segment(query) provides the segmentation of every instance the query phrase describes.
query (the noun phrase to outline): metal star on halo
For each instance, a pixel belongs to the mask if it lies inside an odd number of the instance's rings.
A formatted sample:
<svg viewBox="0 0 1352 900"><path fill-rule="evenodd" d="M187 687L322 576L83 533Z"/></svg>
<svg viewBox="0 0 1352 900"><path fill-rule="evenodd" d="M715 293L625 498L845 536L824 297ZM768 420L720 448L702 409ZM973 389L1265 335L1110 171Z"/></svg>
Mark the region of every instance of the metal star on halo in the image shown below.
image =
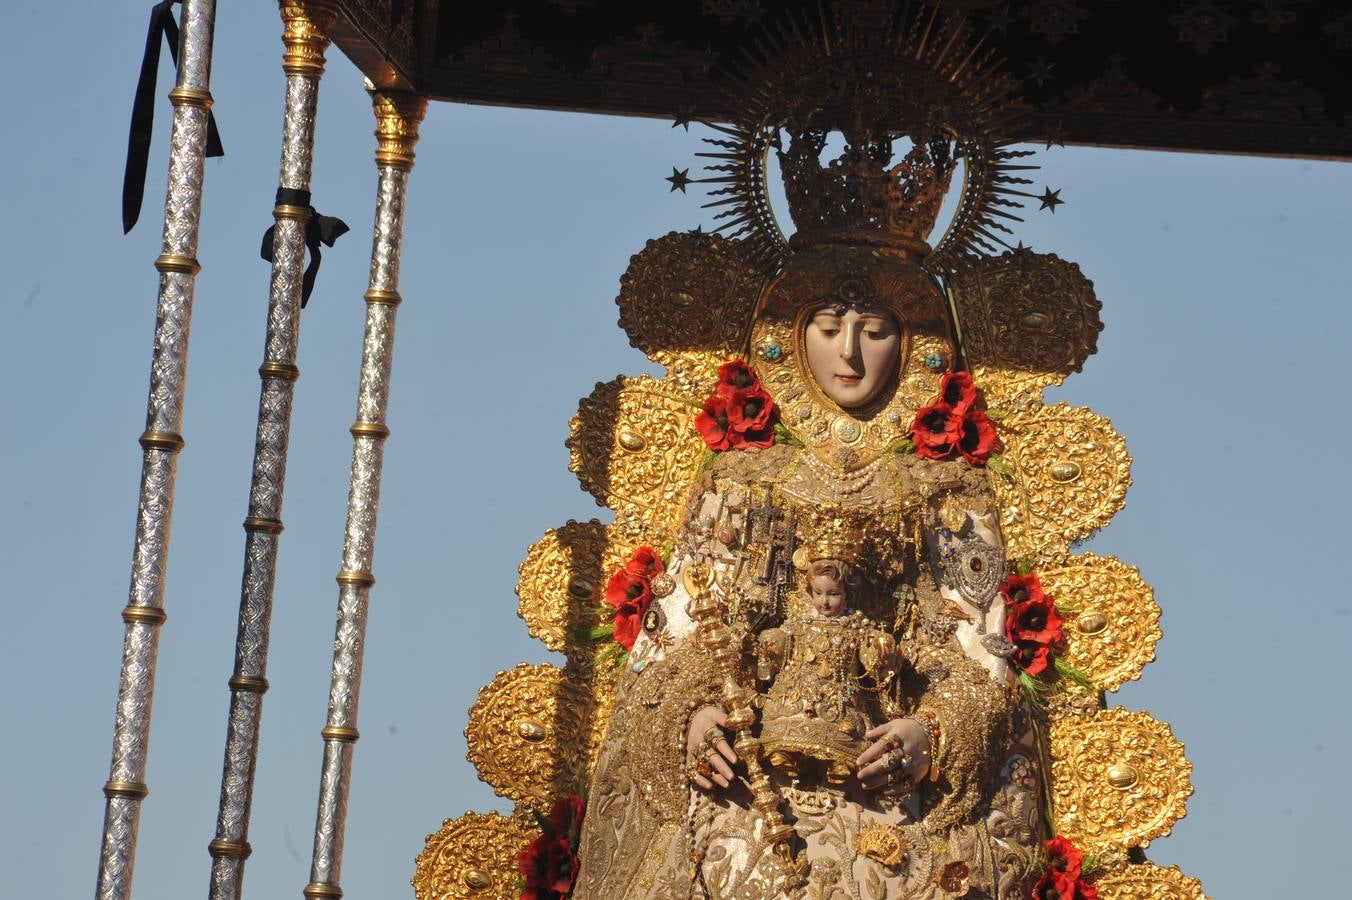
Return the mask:
<svg viewBox="0 0 1352 900"><path fill-rule="evenodd" d="M688 132L690 123L694 120L694 111L693 107L688 107L678 111L675 115L671 128L681 127Z"/></svg>
<svg viewBox="0 0 1352 900"><path fill-rule="evenodd" d="M1011 13L1009 4L1005 4L990 11L987 15L987 23L991 30L998 31L1001 35L1005 34L1007 29L1014 21L1014 17Z"/></svg>
<svg viewBox="0 0 1352 900"><path fill-rule="evenodd" d="M1049 209L1054 215L1056 206L1066 203L1058 197L1062 189L1052 191L1048 185L1044 190L1044 194L1037 198L1041 203L1039 209Z"/></svg>
<svg viewBox="0 0 1352 900"><path fill-rule="evenodd" d="M688 184L694 181L688 175L689 168L678 170L673 165L672 175L664 179L671 183L670 193L679 190L684 193Z"/></svg>
<svg viewBox="0 0 1352 900"><path fill-rule="evenodd" d="M1065 149L1065 142L1066 132L1063 121L1058 121L1056 125L1052 127L1044 137L1045 142L1045 149L1050 150L1054 146Z"/></svg>
<svg viewBox="0 0 1352 900"><path fill-rule="evenodd" d="M1044 57L1040 56L1029 64L1030 74L1030 78L1036 83L1038 87L1043 87L1047 82L1052 80L1052 71L1055 67L1055 64L1047 61Z"/></svg>

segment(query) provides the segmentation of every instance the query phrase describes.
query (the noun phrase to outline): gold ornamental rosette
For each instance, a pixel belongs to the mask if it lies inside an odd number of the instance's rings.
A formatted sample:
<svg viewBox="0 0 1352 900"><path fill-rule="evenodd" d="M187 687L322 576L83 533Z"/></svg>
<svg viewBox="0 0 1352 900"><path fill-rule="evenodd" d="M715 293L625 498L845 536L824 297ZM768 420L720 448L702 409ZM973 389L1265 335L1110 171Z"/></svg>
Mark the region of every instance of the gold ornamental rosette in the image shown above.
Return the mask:
<svg viewBox="0 0 1352 900"><path fill-rule="evenodd" d="M512 816L467 814L429 837L413 880L418 899L499 895L515 882L515 854L536 832L530 818L573 790L593 769L616 689L617 669L606 661L604 584L640 544L662 549L674 538L707 451L693 420L716 383L719 363L747 358L778 405L782 423L809 451L844 474L903 443L916 409L932 400L944 371L971 371L1003 443L1002 454L987 467L1009 559L1032 567L1065 619L1065 658L1085 679L1045 698L1037 718L1049 772L1050 825L1100 860L1092 876L1104 900L1194 900L1203 896L1196 880L1145 861L1141 851L1184 815L1192 771L1169 727L1143 712L1104 708L1104 694L1141 675L1160 637L1158 605L1136 569L1109 556L1072 552L1123 508L1132 460L1111 421L1089 409L1044 402L1043 392L1079 370L1094 351L1102 325L1092 285L1075 264L1021 247L997 254L1005 208L1017 204L1021 150L1010 147L998 109L1018 103L976 50L958 19L899 29L896 66L871 58L866 68L886 92L880 108L924 119L926 129L901 168L918 204L860 251L829 218L855 197L836 184L835 204L813 193L812 176L814 123L801 126L808 143L780 151L791 208L819 217L811 231L786 239L768 208L763 177L777 122L792 131L795 115L817 116L811 97L840 80L818 65L819 43L781 35L748 95L758 98L738 121L717 125L710 169L727 235L679 231L651 241L629 261L617 299L621 324L633 345L665 370L663 376L623 376L596 386L569 423L569 468L614 521L571 522L547 531L527 552L517 585L518 611L531 635L565 659L562 665L522 665L500 673L478 694L466 733L469 757L483 780L516 805ZM864 418L843 415L820 396L796 351L806 304L852 288L847 277L812 283L812 253L830 258L833 270L858 272L860 297L840 296L842 304L884 299L904 331L898 377ZM931 253L916 224L937 210L955 155L965 166L955 220ZM867 30L833 32L832 60L850 60L851 40L872 41ZM871 263L882 256L910 261L904 278L898 265ZM859 266L842 265L850 253L861 254ZM935 109L914 108L935 97Z"/></svg>

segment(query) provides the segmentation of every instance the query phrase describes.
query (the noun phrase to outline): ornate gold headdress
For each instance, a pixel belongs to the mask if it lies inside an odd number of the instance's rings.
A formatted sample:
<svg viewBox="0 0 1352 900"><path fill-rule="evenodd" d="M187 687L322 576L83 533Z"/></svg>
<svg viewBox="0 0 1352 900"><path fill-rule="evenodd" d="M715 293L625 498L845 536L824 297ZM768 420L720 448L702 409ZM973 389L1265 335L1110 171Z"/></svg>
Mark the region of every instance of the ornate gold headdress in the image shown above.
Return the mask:
<svg viewBox="0 0 1352 900"><path fill-rule="evenodd" d="M913 17L896 13L889 2L863 0L839 4L815 27L787 15L766 30L764 46L730 86L734 125L713 124L708 181L720 231L745 239L778 274L761 295L751 337L753 363L783 411L783 424L818 455L848 470L869 462L905 437L917 409L934 397L940 376L956 367L949 308L935 275L954 272L963 260L999 250L1024 196L1021 158L1032 153L1007 146L1020 135L1027 110L1014 95L1015 81L996 72L993 52L983 53L964 17L921 8ZM809 314L825 305L874 306L890 311L903 332L894 381L866 408L842 409L820 391L798 346ZM798 231L786 239L772 211L765 177L770 151L777 151L790 214ZM953 220L933 250L928 242L959 162L963 167L962 187Z"/></svg>
<svg viewBox="0 0 1352 900"><path fill-rule="evenodd" d="M804 570L813 560L832 559L856 565L867 548L871 518L856 511L842 510L813 510L803 514L799 521L801 542L794 554L794 566Z"/></svg>
<svg viewBox="0 0 1352 900"><path fill-rule="evenodd" d="M721 207L719 231L751 239L768 259L781 263L792 249L823 243L871 244L916 257L928 257L926 268L935 273L950 271L963 259L1010 247L1002 238L1027 194L1014 186L1032 183L1019 172L1037 167L1015 162L1032 152L1008 147L1026 131L1027 107L1016 98L1016 81L997 72L994 51L983 52L964 16L939 14L939 3L908 18L884 1L840 3L816 28L788 14L766 29L762 50L730 84L728 102L736 111L733 125L710 124L722 137L705 139L713 148L706 183L716 184L709 207ZM798 230L790 242L778 226L766 191L767 156L777 149L791 216ZM932 253L928 241L959 158L964 166L962 192L954 219ZM830 160L822 157L834 133L843 138L844 148Z"/></svg>

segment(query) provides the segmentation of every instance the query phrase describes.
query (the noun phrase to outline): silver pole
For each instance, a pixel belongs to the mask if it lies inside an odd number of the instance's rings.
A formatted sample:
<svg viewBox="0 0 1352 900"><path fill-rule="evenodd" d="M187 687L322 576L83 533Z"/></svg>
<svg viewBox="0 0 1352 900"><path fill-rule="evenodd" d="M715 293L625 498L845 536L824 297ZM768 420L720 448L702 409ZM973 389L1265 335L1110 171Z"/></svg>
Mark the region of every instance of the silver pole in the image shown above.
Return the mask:
<svg viewBox="0 0 1352 900"><path fill-rule="evenodd" d="M296 366L308 206L279 204L274 207L275 228L264 358L258 372L262 380L248 513L244 523L246 539L234 668L229 684L231 695L216 832L208 847L212 859L209 900L237 900L242 894L243 869L251 850L247 839L259 740L263 693L268 689L266 671L275 578L294 388L299 371ZM337 17L337 4L323 0L281 3L286 93L279 186L308 192L310 188L318 89L329 40L325 34Z"/></svg>
<svg viewBox="0 0 1352 900"><path fill-rule="evenodd" d="M366 315L356 420L350 429L354 442L341 569L336 577L340 587L326 727L322 729L324 749L310 880L302 892L310 900L341 897L340 877L353 745L359 736L356 728L369 593L374 581L371 571L385 439L390 435L385 423L397 307L401 299L397 289L406 192L420 123L427 106L426 98L410 94L372 91L377 143L378 191Z"/></svg>
<svg viewBox="0 0 1352 900"><path fill-rule="evenodd" d="M215 0L184 0L182 16L180 60L176 85L169 94L174 109L161 255L155 261L159 282L146 426L140 438L143 459L128 603L122 614L125 632L109 781L104 786L106 805L96 896L99 900L125 900L130 897L141 801L148 793L145 776L159 630L166 618L163 607L177 456L184 443L181 434L190 321L195 281L205 153L211 97L209 87Z"/></svg>

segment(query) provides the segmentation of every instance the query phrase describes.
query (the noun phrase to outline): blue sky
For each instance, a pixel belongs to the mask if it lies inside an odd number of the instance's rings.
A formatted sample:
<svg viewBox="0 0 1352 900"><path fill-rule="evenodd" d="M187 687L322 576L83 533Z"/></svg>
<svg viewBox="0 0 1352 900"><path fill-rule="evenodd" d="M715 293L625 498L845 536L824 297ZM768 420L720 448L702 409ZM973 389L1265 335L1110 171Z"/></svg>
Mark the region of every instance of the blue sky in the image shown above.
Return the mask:
<svg viewBox="0 0 1352 900"><path fill-rule="evenodd" d="M1107 327L1084 372L1050 395L1110 416L1136 458L1127 508L1088 546L1140 567L1165 612L1157 662L1110 700L1170 721L1196 767L1189 815L1148 854L1199 877L1217 898L1281 896L1294 870L1318 887L1352 878L1345 833L1346 664L1352 624L1347 572L1346 353L1352 295L1346 283L1352 166L1326 162L1058 148L1043 155L1038 187L1062 188L1065 207L1032 215L1020 238L1078 263L1096 285ZM647 239L704 222L695 197L669 193L663 176L692 162L698 138L659 121L445 105L430 110L412 177L381 521L343 884L348 897L403 897L424 836L467 809L504 808L464 762L464 715L480 686L517 661L549 658L516 617L515 568L544 529L602 514L566 470L567 419L595 382L649 368L615 325L618 276ZM18 3L0 40L15 77L4 101L12 136L0 148L5 270L3 382L11 387L0 522L11 599L0 643L0 678L8 687L0 767L11 778L0 832L9 896L76 897L93 891L113 720L152 331L169 106L161 98L143 221L129 237L120 235L119 200L125 133L148 9ZM206 892L225 726L269 268L256 255L276 183L282 103L280 26L268 3L222 5L212 86L228 156L209 162L178 492L135 897L156 900ZM372 122L359 73L335 51L321 90L314 204L353 227L325 259L304 323L260 763L245 886L251 896L297 896L307 880L327 686L374 193ZM61 63L44 36L60 34Z"/></svg>

